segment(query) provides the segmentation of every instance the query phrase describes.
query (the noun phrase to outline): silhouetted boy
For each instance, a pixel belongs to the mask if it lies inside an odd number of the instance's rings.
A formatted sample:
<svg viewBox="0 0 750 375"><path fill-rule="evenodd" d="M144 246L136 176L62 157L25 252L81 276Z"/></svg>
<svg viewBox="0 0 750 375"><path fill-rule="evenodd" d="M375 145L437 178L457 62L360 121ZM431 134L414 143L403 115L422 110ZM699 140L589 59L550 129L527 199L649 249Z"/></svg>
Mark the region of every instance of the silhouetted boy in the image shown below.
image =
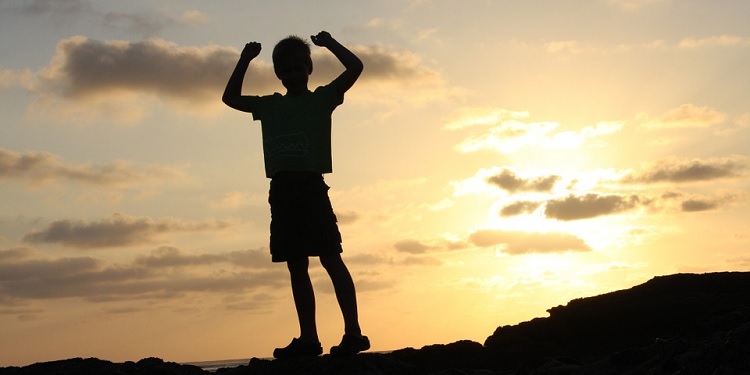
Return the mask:
<svg viewBox="0 0 750 375"><path fill-rule="evenodd" d="M345 322L345 333L340 344L331 348L331 354L354 354L370 348L368 337L362 335L358 320L356 294L353 280L341 257L341 237L328 194L329 187L324 183L323 174L332 172L331 149L331 115L335 108L343 102L345 92L351 88L363 70L363 65L359 58L333 38L328 32L323 31L310 38L315 45L326 48L334 54L345 67L345 71L330 83L311 92L308 88L308 79L313 70L310 47L305 40L295 36L291 36L279 42L273 51L274 72L288 92L284 95L277 93L265 96L245 96L241 94L243 80L251 60L258 56L262 46L256 42L247 43L228 82L222 98L223 102L234 109L252 113L253 119L261 121L266 177L271 178L269 197L271 211L270 246L273 262L287 262L300 328L300 338L294 338L287 347L274 349L274 358L290 358L323 354L318 337L315 316L315 298L308 270L310 256L318 256L323 266L331 278Z"/></svg>

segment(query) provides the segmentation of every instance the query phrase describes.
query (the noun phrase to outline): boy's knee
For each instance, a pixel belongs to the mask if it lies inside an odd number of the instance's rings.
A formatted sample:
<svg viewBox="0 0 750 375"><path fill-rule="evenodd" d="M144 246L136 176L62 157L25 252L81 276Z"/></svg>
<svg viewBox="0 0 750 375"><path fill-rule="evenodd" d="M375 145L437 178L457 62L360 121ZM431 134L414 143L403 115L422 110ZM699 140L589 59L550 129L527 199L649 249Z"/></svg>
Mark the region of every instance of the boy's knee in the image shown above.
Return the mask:
<svg viewBox="0 0 750 375"><path fill-rule="evenodd" d="M342 259L340 254L330 254L326 255L321 255L320 258L321 265L327 270L338 268L342 266L345 266Z"/></svg>
<svg viewBox="0 0 750 375"><path fill-rule="evenodd" d="M309 265L309 260L306 256L305 258L291 259L287 261L287 266L290 273L294 273L307 272Z"/></svg>

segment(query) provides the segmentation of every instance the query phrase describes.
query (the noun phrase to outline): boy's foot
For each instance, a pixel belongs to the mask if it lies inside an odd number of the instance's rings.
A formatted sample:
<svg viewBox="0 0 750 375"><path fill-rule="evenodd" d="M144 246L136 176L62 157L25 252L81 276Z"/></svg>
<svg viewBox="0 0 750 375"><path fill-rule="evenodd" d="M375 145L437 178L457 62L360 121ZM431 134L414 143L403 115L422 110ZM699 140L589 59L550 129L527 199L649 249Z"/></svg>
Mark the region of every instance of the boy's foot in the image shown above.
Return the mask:
<svg viewBox="0 0 750 375"><path fill-rule="evenodd" d="M320 343L310 343L294 338L290 344L283 348L276 348L273 353L274 358L279 359L289 359L303 357L317 356L323 353L322 347Z"/></svg>
<svg viewBox="0 0 750 375"><path fill-rule="evenodd" d="M370 347L370 343L368 337L360 335L345 334L342 339L341 343L337 346L333 346L330 351L330 354L335 355L353 355L362 351L368 350Z"/></svg>

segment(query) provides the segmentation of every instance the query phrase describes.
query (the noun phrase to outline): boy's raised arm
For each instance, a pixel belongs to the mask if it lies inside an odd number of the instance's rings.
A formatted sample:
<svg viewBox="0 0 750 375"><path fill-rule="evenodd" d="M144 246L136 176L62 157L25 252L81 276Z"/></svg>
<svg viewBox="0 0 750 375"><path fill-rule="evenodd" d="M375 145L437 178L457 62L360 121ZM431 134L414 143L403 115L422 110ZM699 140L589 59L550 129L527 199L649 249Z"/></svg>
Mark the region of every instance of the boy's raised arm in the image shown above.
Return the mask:
<svg viewBox="0 0 750 375"><path fill-rule="evenodd" d="M363 63L356 55L337 41L326 31L322 31L316 35L310 37L315 45L326 48L331 51L344 66L345 70L340 76L335 79L342 93L347 91L351 88L358 78L363 70Z"/></svg>
<svg viewBox="0 0 750 375"><path fill-rule="evenodd" d="M229 79L222 97L222 101L231 108L246 112L252 112L251 102L247 97L243 97L241 93L244 77L251 60L258 56L261 50L261 44L256 42L251 42L246 44L242 52L235 68Z"/></svg>

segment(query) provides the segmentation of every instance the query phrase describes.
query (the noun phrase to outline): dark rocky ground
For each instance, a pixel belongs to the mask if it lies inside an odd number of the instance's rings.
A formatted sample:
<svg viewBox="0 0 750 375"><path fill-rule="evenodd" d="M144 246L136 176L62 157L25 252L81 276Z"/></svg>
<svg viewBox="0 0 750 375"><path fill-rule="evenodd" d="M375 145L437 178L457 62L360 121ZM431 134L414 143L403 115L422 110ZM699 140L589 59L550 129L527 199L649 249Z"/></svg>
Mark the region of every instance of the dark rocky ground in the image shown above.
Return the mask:
<svg viewBox="0 0 750 375"><path fill-rule="evenodd" d="M323 356L290 361L252 360L245 366L217 370L219 375L290 374L456 374L699 374L750 374L750 272L726 272L706 274L681 274L657 277L639 286L594 297L578 299L549 310L550 316L510 326L499 327L483 344L470 341L461 341L445 345L430 345L419 349L407 348L385 354L365 353L350 357ZM0 375L139 374L208 374L198 367L166 362L156 358L144 359L138 362L114 363L102 360L78 358L19 367L0 368Z"/></svg>

